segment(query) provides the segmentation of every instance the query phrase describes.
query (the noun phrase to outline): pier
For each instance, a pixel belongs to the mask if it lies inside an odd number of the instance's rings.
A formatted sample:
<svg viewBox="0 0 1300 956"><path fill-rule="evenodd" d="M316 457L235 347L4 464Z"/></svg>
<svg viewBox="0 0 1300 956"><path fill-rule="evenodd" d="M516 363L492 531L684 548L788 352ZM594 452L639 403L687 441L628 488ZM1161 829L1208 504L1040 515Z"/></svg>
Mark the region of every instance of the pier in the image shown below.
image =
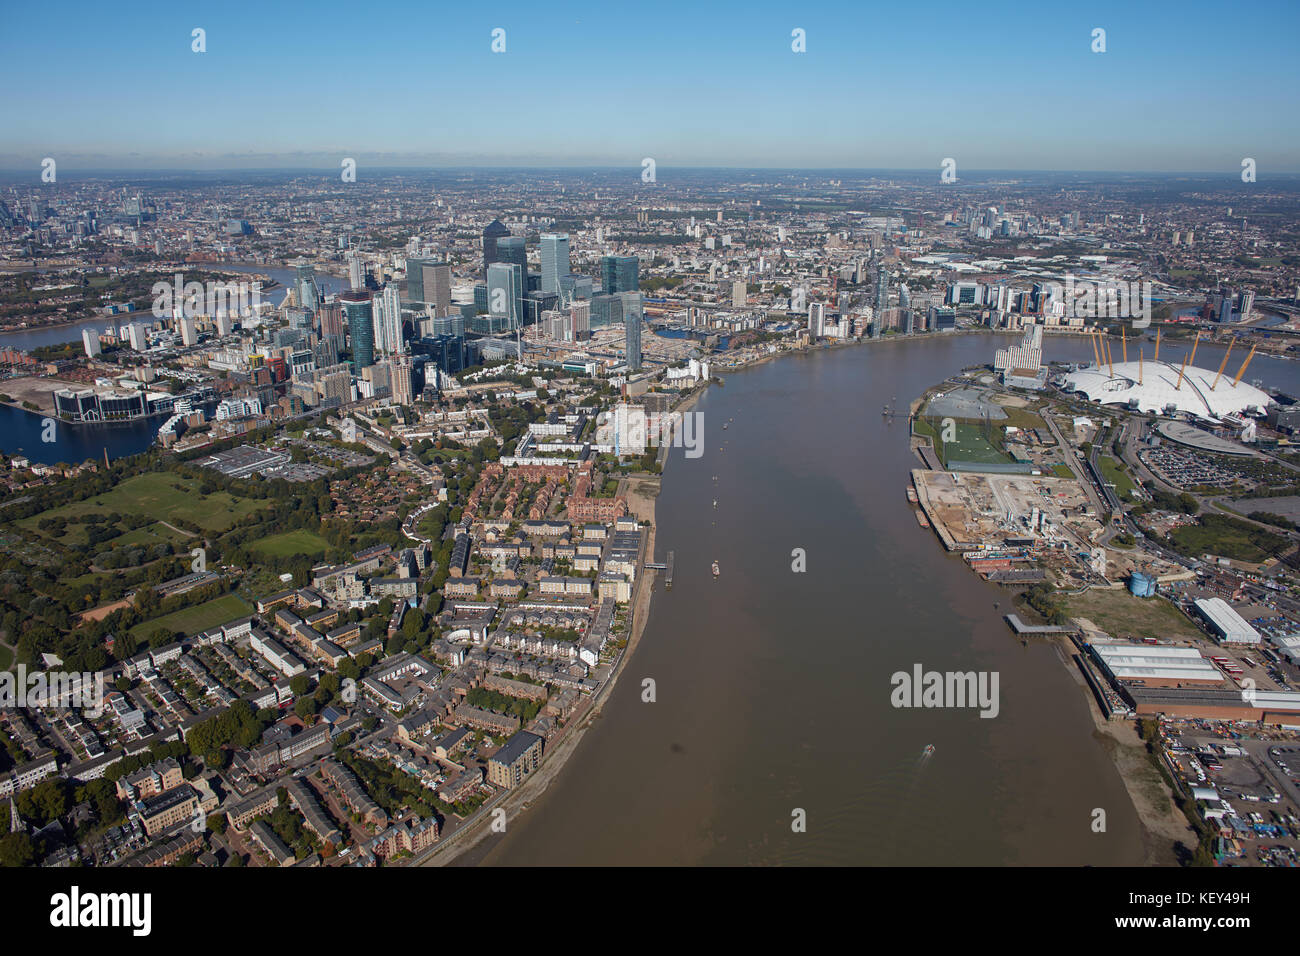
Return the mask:
<svg viewBox="0 0 1300 956"><path fill-rule="evenodd" d="M665 586L671 589L673 578L674 556L674 551L668 551L665 562L661 563L657 563L647 562L644 567L649 570L660 570L665 572Z"/></svg>

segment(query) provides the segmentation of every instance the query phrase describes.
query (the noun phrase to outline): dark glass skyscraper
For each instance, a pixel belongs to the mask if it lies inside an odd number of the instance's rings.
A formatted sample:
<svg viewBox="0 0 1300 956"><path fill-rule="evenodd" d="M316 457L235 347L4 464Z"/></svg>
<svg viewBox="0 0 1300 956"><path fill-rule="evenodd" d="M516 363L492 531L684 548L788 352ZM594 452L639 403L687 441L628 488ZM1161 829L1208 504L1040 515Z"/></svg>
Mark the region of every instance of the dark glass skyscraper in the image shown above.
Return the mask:
<svg viewBox="0 0 1300 956"><path fill-rule="evenodd" d="M374 337L373 314L370 294L359 289L343 293L340 297L347 318L353 366L356 371L374 365Z"/></svg>
<svg viewBox="0 0 1300 956"><path fill-rule="evenodd" d="M498 240L510 235L510 230L498 220L493 220L484 230L482 239L483 247L483 266L485 276L487 268L491 263L501 261L498 251Z"/></svg>
<svg viewBox="0 0 1300 956"><path fill-rule="evenodd" d="M604 294L639 291L638 267L639 263L637 256L602 256L600 261L601 265L602 290Z"/></svg>
<svg viewBox="0 0 1300 956"><path fill-rule="evenodd" d="M523 293L528 291L527 281L528 277L527 259L525 241L524 237L512 236L504 236L497 241L497 261L517 265L521 279L521 301Z"/></svg>

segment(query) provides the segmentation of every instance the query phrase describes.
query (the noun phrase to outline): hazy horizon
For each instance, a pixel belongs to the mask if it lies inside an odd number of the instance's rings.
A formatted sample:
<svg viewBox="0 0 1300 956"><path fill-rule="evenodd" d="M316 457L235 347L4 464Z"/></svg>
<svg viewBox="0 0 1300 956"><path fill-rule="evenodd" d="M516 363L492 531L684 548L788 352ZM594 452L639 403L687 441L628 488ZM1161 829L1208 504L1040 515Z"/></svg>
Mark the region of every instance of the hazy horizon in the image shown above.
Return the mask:
<svg viewBox="0 0 1300 956"><path fill-rule="evenodd" d="M401 1L373 10L327 0L310 9L202 4L182 10L154 2L110 9L74 0L53 25L42 7L13 6L0 47L0 70L8 95L0 167L29 170L50 156L69 172L76 166L120 169L337 167L346 156L362 167L408 163L513 167L613 166L634 169L648 156L661 168L937 169L949 157L962 170L1221 172L1238 176L1243 158L1255 159L1260 183L1276 172L1300 172L1300 131L1292 104L1300 68L1291 48L1300 8L1283 0L1265 0L1240 17L1207 2L1093 3L1083 12L1008 1L971 6L949 1L880 11L842 1L804 7L758 0L739 10L667 0L648 8L500 2L485 9L441 9ZM1105 52L1094 52L1096 30L1104 30ZM57 42L30 42L57 29Z"/></svg>

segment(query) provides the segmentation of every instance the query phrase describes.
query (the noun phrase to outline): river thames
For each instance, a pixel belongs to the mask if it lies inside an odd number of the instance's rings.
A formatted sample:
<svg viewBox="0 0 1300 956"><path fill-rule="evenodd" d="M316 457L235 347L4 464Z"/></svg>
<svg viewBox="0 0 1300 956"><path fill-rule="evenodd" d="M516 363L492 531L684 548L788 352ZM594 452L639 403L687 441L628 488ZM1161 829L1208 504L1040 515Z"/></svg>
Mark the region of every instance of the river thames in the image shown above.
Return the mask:
<svg viewBox="0 0 1300 956"><path fill-rule="evenodd" d="M657 507L657 557L675 550L674 588L657 586L646 631L604 709L556 780L521 813L457 861L463 864L617 864L1136 865L1144 861L1140 822L1115 767L1095 734L1084 691L1053 646L1015 641L1003 620L1009 594L979 579L917 522L904 494L917 459L909 452L905 407L923 391L966 366L989 362L994 348L1016 338L964 335L815 351L729 374L694 407L705 416L706 454L693 460L672 449ZM998 672L1001 710L988 720L973 709L895 709L890 676L919 664L927 670ZM1256 358L1249 375L1284 388L1300 382L1297 363ZM1046 338L1047 359L1090 361L1091 347L1084 338ZM656 702L642 702L643 679L655 680ZM806 552L806 573L791 571L795 548ZM1095 808L1106 810L1106 832L1092 832ZM806 833L792 831L795 810L806 813ZM1217 363L1222 351L1202 347L1197 357ZM893 421L880 414L886 403L905 411Z"/></svg>

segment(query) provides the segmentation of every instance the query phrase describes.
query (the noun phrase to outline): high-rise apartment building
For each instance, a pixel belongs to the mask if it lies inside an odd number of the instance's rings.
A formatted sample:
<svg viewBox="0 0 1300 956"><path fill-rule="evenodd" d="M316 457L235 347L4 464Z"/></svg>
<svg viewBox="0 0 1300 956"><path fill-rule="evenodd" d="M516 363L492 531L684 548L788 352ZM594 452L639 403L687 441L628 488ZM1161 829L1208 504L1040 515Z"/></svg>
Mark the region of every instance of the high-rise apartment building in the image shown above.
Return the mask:
<svg viewBox="0 0 1300 956"><path fill-rule="evenodd" d="M625 331L626 364L630 372L640 370L642 363L641 338L641 316L639 311L633 311L633 313L624 317Z"/></svg>
<svg viewBox="0 0 1300 956"><path fill-rule="evenodd" d="M403 405L412 404L414 400L413 379L413 363L410 355L402 353L393 355L390 360L390 384L393 400L396 404Z"/></svg>
<svg viewBox="0 0 1300 956"><path fill-rule="evenodd" d="M374 347L377 354L389 354L402 350L402 331L401 302L398 286L394 283L388 283L380 295L373 299Z"/></svg>
<svg viewBox="0 0 1300 956"><path fill-rule="evenodd" d="M374 365L374 331L372 302L370 293L362 290L352 290L342 294L340 297L347 321L353 367L358 370Z"/></svg>
<svg viewBox="0 0 1300 956"><path fill-rule="evenodd" d="M876 270L876 280L874 318L872 325L872 338L880 337L884 322L888 293L888 278L884 263L879 263Z"/></svg>
<svg viewBox="0 0 1300 956"><path fill-rule="evenodd" d="M810 303L809 310L808 329L810 339L815 340L825 336L825 304L818 302Z"/></svg>
<svg viewBox="0 0 1300 956"><path fill-rule="evenodd" d="M318 310L319 328L322 336L329 336L341 341L344 335L343 318L343 308L340 302L336 301L326 304L322 304Z"/></svg>

